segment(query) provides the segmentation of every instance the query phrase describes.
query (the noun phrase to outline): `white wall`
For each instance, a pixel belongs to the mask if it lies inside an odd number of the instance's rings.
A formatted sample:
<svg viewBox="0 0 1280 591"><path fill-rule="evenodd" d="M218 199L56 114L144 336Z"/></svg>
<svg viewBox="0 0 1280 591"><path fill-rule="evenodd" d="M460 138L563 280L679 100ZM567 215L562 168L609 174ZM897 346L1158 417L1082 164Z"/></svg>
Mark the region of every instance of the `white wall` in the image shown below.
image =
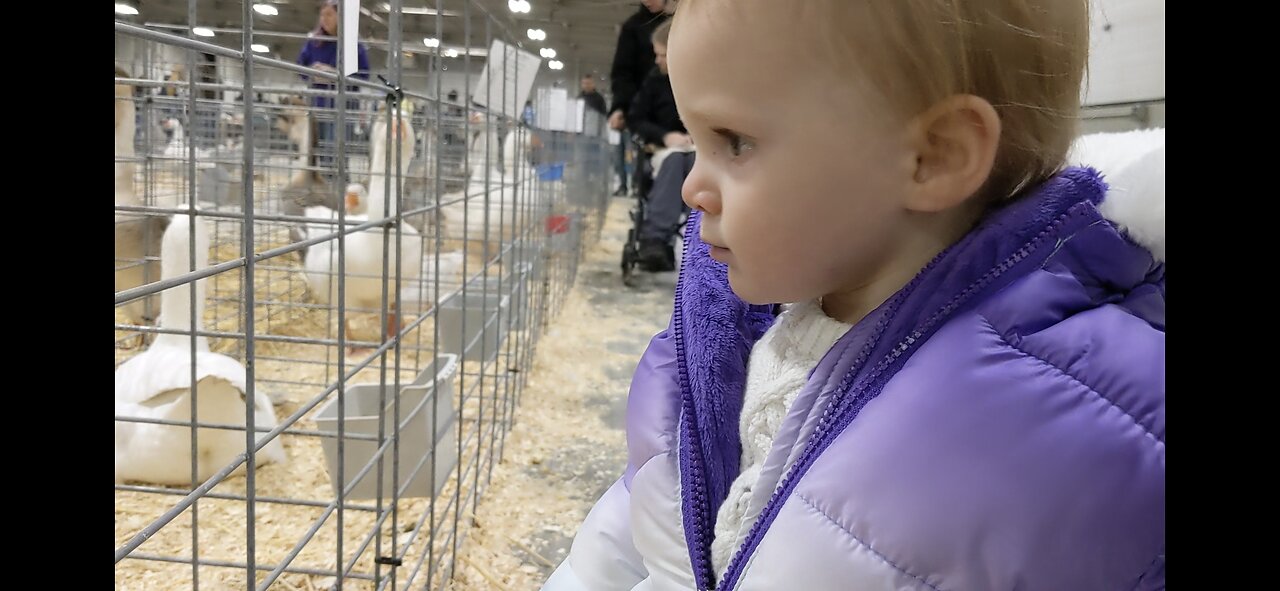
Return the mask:
<svg viewBox="0 0 1280 591"><path fill-rule="evenodd" d="M1084 105L1092 105L1161 99L1165 98L1165 4L1163 0L1092 0L1089 71L1084 92Z"/></svg>
<svg viewBox="0 0 1280 591"><path fill-rule="evenodd" d="M447 96L450 90L457 90L461 98L467 96L482 74L485 62L484 58L474 58L470 61L469 76L465 61L460 58L443 58L440 65L447 69L433 71L432 57L423 53L404 60L404 74L400 84L408 90L430 96L435 96L437 73L440 80L441 96ZM126 35L116 34L115 39L116 64L127 69L132 76L161 80L173 64L186 64L186 51L172 46L142 41ZM265 86L299 88L306 87L295 73L274 68L256 67L254 73L254 81ZM567 87L573 89L575 96L577 83L568 70L550 71L543 62L533 87L546 87L558 80L564 80ZM242 64L230 58L218 57L216 63L221 83L239 85L242 79ZM386 53L380 50L370 50L370 60L375 73L384 72ZM151 67L149 72L143 72L143 54L151 50ZM277 59L292 62L297 55L271 55ZM227 98L235 97L236 92L229 90ZM495 84L501 79L495 75Z"/></svg>
<svg viewBox="0 0 1280 591"><path fill-rule="evenodd" d="M161 80L174 64L183 64L184 70L187 62L186 51L173 46L140 40L131 36L115 33L115 63L127 70L132 77ZM149 63L150 68L144 68Z"/></svg>
<svg viewBox="0 0 1280 591"><path fill-rule="evenodd" d="M461 62L454 64L444 64L450 69L439 72L441 94L447 96L450 90L457 90L461 101L466 96L479 84L484 84L481 78L484 64L482 60L472 61L472 68L468 71ZM500 84L501 78L495 74L493 78L493 84ZM434 94L434 83L431 90Z"/></svg>
<svg viewBox="0 0 1280 591"><path fill-rule="evenodd" d="M276 68L257 66L253 72L253 82L255 86L270 87L282 87L302 89L306 87L298 75L293 72ZM217 61L218 73L221 83L237 86L243 84L243 66L241 62L232 58L218 57ZM225 98L231 100L238 95L239 91L226 91Z"/></svg>

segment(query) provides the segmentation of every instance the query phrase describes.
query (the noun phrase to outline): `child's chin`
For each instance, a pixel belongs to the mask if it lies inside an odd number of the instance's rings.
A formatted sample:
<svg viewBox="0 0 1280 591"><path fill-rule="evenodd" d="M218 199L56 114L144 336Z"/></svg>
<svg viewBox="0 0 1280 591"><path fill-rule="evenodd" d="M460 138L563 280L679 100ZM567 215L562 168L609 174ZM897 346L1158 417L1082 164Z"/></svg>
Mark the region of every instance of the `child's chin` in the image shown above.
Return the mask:
<svg viewBox="0 0 1280 591"><path fill-rule="evenodd" d="M741 272L735 272L734 268L730 267L728 273L729 282L731 289L737 297L750 304L757 305L773 304L779 301L776 297L770 297L778 295L768 293L767 290L762 289L759 284L741 276Z"/></svg>

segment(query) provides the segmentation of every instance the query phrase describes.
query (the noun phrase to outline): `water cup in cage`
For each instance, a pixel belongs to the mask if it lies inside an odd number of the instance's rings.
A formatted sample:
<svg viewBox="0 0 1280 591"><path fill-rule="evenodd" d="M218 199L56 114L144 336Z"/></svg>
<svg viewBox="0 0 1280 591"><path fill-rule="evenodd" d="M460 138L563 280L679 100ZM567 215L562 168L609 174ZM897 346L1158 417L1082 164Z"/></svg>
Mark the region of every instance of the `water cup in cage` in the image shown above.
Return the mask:
<svg viewBox="0 0 1280 591"><path fill-rule="evenodd" d="M565 164L563 162L555 164L541 165L536 167L538 177L540 181L555 181L563 179Z"/></svg>
<svg viewBox="0 0 1280 591"><path fill-rule="evenodd" d="M491 280L486 291L484 282L477 278L469 282L465 298L460 290L447 297L441 304L438 317L441 350L461 355L465 361L489 361L495 358L505 339L511 320L511 300L509 295L496 292L498 286L496 280Z"/></svg>
<svg viewBox="0 0 1280 591"><path fill-rule="evenodd" d="M566 233L570 230L571 220L569 216L565 215L554 215L546 217L546 230L548 234L562 234Z"/></svg>
<svg viewBox="0 0 1280 591"><path fill-rule="evenodd" d="M453 380L458 368L457 356L440 354L437 364L432 362L408 385L402 383L399 408L399 474L400 498L429 497L438 494L456 464L457 430ZM319 430L334 433L320 438L331 483L336 493L340 486L349 486L370 462L381 444L376 440L380 417L385 417L384 432L388 440L392 436L396 415L394 388L388 383L384 403L379 411L380 388L378 384L349 384L345 391L345 438L342 458L338 453L338 400L335 394L320 408L314 419ZM353 499L377 498L378 467L375 463L346 497ZM383 472L382 495L384 499L393 499L393 447L389 444L380 458ZM338 482L338 468L340 461L344 470L344 483ZM376 439L357 439L353 436L372 436ZM432 455L433 448L435 469L432 475Z"/></svg>
<svg viewBox="0 0 1280 591"><path fill-rule="evenodd" d="M581 214L575 213L563 215L553 215L546 218L546 231L549 236L549 247L552 252L559 253L576 252L579 244L582 220Z"/></svg>

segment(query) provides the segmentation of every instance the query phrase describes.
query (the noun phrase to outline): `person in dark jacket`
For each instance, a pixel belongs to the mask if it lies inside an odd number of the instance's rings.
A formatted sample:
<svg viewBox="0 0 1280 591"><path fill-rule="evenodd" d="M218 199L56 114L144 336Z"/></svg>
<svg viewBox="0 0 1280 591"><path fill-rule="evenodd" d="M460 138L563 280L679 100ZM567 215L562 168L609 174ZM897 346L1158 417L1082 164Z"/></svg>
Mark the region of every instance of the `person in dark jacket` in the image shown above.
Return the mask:
<svg viewBox="0 0 1280 591"><path fill-rule="evenodd" d="M656 66L632 101L627 117L628 125L632 133L641 137L645 144L668 150L660 160L655 153L654 161L656 172L640 230L639 264L645 271L656 272L675 270L673 239L679 223L679 218L686 208L681 196L682 185L694 162L691 139L679 115L667 70L666 45L671 23L665 22L655 30L652 39Z"/></svg>
<svg viewBox="0 0 1280 591"><path fill-rule="evenodd" d="M689 144L687 131L680 119L676 106L669 78L663 66L654 68L651 74L635 97L627 114L628 128L632 133L641 137L645 143L660 147ZM660 53L657 59L664 61L665 56ZM665 48L658 45L659 52L664 52Z"/></svg>
<svg viewBox="0 0 1280 591"><path fill-rule="evenodd" d="M339 28L338 0L324 0L320 6L318 22L304 46L297 60L297 64L328 72L337 72L338 41L316 38L323 36L337 37ZM332 146L336 139L335 113L331 112L336 106L335 99L329 96L312 96L311 102L313 107L330 112L321 114L317 119L316 134L312 144L324 144L327 148L317 151L317 165L325 167L333 167ZM352 77L368 80L370 69L366 46L358 43L358 70ZM311 80L307 75L302 75L303 80L310 82L312 88L333 91L337 86L328 80ZM358 100L348 100L347 111L352 114L359 109ZM354 136L354 127L348 121L347 138ZM360 87L348 86L349 91L358 92ZM349 34L358 34L357 30Z"/></svg>
<svg viewBox="0 0 1280 591"><path fill-rule="evenodd" d="M594 76L590 74L587 74L582 77L580 84L580 93L579 97L585 101L587 107L599 113L602 117L607 116L606 102L603 96L597 91Z"/></svg>
<svg viewBox="0 0 1280 591"><path fill-rule="evenodd" d="M617 163L620 186L614 195L625 195L627 191L626 154L630 141L626 128L625 118L633 98L653 66L654 55L651 38L654 30L669 18L668 13L663 10L667 8L667 0L642 0L636 12L622 24L610 73L612 97L612 104L609 110L608 123L610 128L621 132L621 139L618 146Z"/></svg>
<svg viewBox="0 0 1280 591"><path fill-rule="evenodd" d="M623 23L619 36L610 73L613 102L610 111L610 124L613 129L622 130L625 123L625 115L629 110L632 99L653 67L654 59L652 36L657 27L668 20L668 16L664 11L666 0L642 0L639 10Z"/></svg>

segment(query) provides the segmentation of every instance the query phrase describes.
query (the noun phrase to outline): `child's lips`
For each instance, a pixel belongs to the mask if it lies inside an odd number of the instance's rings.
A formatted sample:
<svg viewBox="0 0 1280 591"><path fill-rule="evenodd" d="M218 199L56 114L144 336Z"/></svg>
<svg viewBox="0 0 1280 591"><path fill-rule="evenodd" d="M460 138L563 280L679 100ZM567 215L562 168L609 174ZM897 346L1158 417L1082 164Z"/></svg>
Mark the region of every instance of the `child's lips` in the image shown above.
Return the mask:
<svg viewBox="0 0 1280 591"><path fill-rule="evenodd" d="M699 239L709 247L709 256L714 259L723 262L723 258L730 254L730 250L727 248L718 244L719 241L715 239L710 239L701 233L699 233Z"/></svg>

